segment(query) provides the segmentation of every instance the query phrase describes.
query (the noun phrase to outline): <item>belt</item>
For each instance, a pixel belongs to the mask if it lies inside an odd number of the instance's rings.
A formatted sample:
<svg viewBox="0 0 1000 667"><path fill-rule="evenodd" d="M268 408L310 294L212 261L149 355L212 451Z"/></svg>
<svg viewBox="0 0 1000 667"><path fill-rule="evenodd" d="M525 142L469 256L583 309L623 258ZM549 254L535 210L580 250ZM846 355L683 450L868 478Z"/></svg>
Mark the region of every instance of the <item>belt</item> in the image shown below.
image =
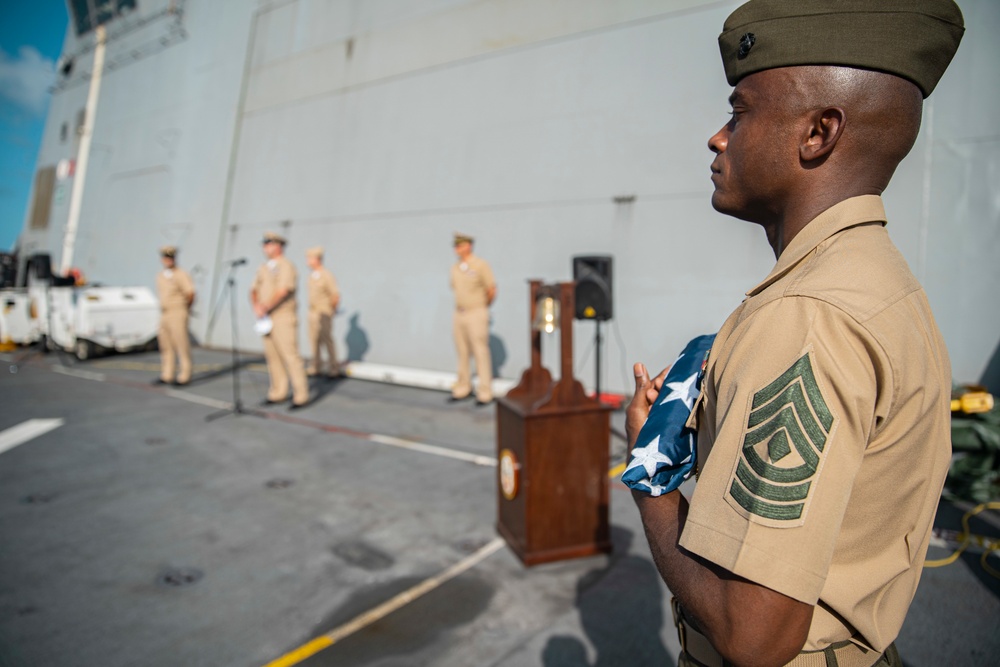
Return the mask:
<svg viewBox="0 0 1000 667"><path fill-rule="evenodd" d="M833 644L822 650L801 652L787 665L790 667L871 667L881 659L882 655L861 647L849 640ZM686 618L676 597L672 597L671 605L681 647L688 659L704 667L725 667L729 665L713 646L708 638L703 634Z"/></svg>

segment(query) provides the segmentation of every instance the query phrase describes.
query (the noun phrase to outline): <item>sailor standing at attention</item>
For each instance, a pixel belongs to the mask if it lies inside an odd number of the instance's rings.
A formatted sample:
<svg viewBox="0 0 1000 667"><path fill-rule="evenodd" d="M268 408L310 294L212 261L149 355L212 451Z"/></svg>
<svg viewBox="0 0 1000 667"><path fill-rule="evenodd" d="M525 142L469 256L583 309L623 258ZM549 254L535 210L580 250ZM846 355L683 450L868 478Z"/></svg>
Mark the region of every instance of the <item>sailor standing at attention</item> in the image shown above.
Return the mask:
<svg viewBox="0 0 1000 667"><path fill-rule="evenodd" d="M306 260L310 270L308 281L308 332L312 355L308 376L323 375L323 365L320 352L326 351L329 377L337 377L341 375L332 332L333 318L340 300L340 295L337 282L331 272L323 266L323 247L313 247L306 250Z"/></svg>
<svg viewBox="0 0 1000 667"><path fill-rule="evenodd" d="M173 246L166 246L159 249L163 270L157 274L156 284L161 310L161 315L158 333L158 343L161 359L161 374L154 384L167 384L186 385L191 379L192 364L188 328L190 309L195 298L195 292L192 280L189 274L176 266L177 247Z"/></svg>
<svg viewBox="0 0 1000 667"><path fill-rule="evenodd" d="M475 360L478 382L475 390L476 404L482 406L492 402L492 363L489 348L489 308L496 296L496 284L492 270L487 262L472 253L473 238L463 234L454 234L454 248L458 261L451 267L450 284L455 296L455 309L453 319L453 332L458 361L457 381L452 390L451 402L460 401L472 396L471 372L469 360L470 354Z"/></svg>
<svg viewBox="0 0 1000 667"><path fill-rule="evenodd" d="M657 495L632 488L657 568L672 591L683 665L901 665L894 643L916 591L950 458L950 361L925 293L889 237L881 194L918 135L924 98L930 95L954 56L964 31L962 13L952 0L750 0L728 17L718 41L731 94L732 116L709 141L715 210L762 226L777 262L723 325L713 342L687 426L697 432L696 483L690 502L676 489ZM625 420L631 446L657 396L661 377L651 380L643 364L635 364L636 391Z"/></svg>
<svg viewBox="0 0 1000 667"><path fill-rule="evenodd" d="M267 259L258 270L251 288L250 299L257 319L270 318L271 330L263 336L265 358L270 380L269 390L263 405L273 405L287 400L290 380L292 391L291 410L302 408L309 402L309 389L304 367L297 345L297 307L295 295L297 276L294 266L283 254L287 239L273 232L266 232L263 238L263 250Z"/></svg>

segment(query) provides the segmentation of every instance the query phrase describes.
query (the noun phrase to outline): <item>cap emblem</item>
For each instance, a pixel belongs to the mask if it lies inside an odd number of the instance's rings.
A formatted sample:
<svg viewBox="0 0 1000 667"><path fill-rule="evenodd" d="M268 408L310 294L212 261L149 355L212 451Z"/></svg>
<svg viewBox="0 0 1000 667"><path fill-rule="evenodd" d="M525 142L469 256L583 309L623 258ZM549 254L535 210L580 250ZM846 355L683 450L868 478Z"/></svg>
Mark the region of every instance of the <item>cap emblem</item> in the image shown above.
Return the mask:
<svg viewBox="0 0 1000 667"><path fill-rule="evenodd" d="M756 39L754 33L747 32L740 39L737 56L741 60L747 57L748 54L755 43Z"/></svg>

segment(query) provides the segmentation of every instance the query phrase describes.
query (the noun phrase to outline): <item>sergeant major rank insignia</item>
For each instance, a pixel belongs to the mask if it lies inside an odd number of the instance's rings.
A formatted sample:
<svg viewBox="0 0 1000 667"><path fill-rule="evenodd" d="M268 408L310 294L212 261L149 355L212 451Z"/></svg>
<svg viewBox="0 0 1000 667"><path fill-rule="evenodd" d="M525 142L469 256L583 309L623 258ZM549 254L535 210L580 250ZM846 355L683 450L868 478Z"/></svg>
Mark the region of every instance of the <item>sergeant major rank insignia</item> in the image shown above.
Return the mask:
<svg viewBox="0 0 1000 667"><path fill-rule="evenodd" d="M836 421L821 393L807 352L778 378L754 394L740 452L730 485L727 501L752 521L776 527L799 526L804 518L814 478L819 468Z"/></svg>

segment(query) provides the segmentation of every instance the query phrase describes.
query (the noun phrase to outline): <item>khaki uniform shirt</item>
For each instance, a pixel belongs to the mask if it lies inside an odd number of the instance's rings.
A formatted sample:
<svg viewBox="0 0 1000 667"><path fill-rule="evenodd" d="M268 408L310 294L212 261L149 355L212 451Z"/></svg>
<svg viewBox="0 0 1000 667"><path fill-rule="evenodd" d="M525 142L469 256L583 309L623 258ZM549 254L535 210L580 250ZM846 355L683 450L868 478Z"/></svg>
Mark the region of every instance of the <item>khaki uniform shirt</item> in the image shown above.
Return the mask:
<svg viewBox="0 0 1000 667"><path fill-rule="evenodd" d="M156 285L161 308L163 312L180 310L187 311L189 307L189 299L194 293L194 287L190 275L185 271L176 267L172 269L165 269L157 274Z"/></svg>
<svg viewBox="0 0 1000 667"><path fill-rule="evenodd" d="M262 264L258 270L251 288L256 291L258 303L269 305L276 291L283 288L288 290L288 296L269 313L272 318L290 315L296 315L296 308L295 291L297 283L297 276L294 265L283 255L273 260L269 260Z"/></svg>
<svg viewBox="0 0 1000 667"><path fill-rule="evenodd" d="M846 639L881 652L896 638L918 584L940 495L950 460L950 363L924 292L884 230L885 213L879 196L861 196L842 202L819 215L795 237L765 281L752 290L720 330L709 357L703 390L688 425L697 426L699 475L680 545L738 575L816 607L804 650L816 650Z"/></svg>
<svg viewBox="0 0 1000 667"><path fill-rule="evenodd" d="M455 294L455 300L456 310L460 311L489 306L488 291L496 285L493 273L488 263L484 260L474 255L470 255L467 260L458 262L451 267L450 284Z"/></svg>
<svg viewBox="0 0 1000 667"><path fill-rule="evenodd" d="M309 309L324 315L332 315L334 311L332 300L339 295L338 285L332 273L323 266L310 273L308 281L308 289Z"/></svg>

